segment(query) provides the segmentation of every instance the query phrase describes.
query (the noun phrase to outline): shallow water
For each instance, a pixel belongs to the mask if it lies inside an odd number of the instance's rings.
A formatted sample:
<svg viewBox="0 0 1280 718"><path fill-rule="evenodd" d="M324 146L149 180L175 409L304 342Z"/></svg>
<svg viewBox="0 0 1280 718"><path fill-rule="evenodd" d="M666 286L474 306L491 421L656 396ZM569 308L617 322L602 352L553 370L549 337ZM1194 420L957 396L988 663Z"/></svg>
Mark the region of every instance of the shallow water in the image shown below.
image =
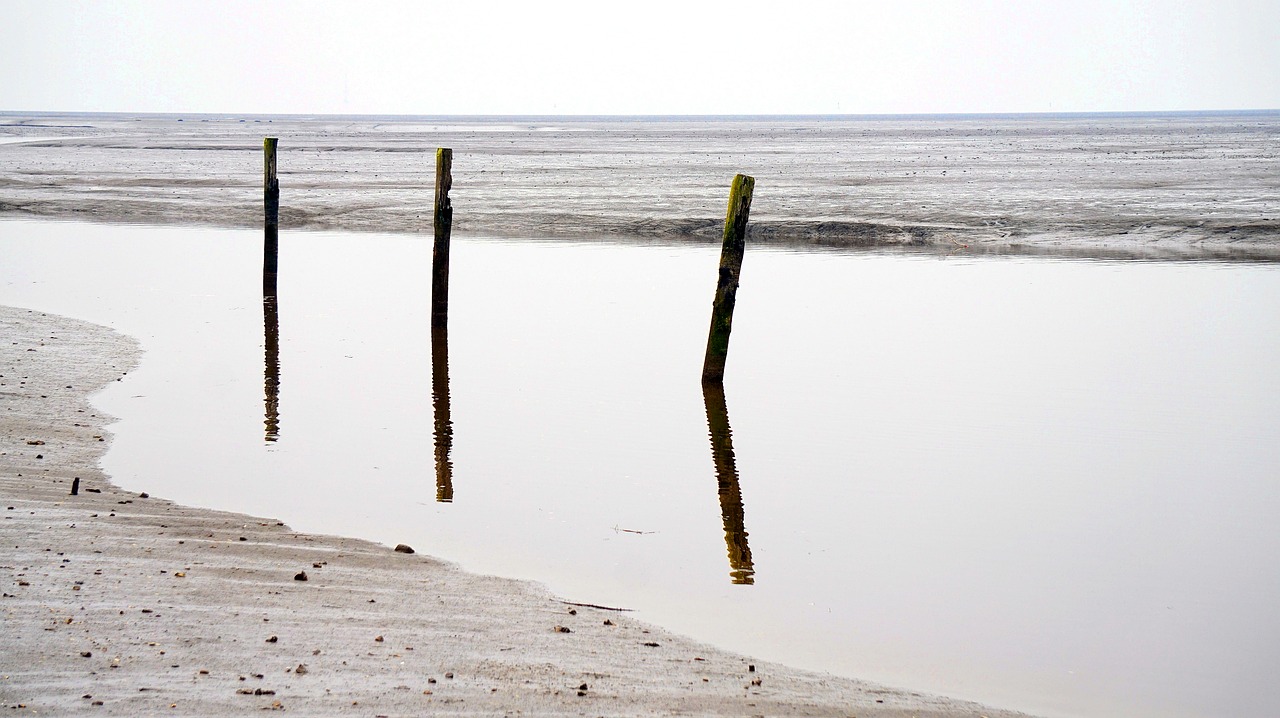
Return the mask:
<svg viewBox="0 0 1280 718"><path fill-rule="evenodd" d="M402 542L479 571L540 580L571 600L634 608L646 620L769 659L1056 716L1262 715L1280 700L1273 676L1280 667L1280 537L1277 533L1280 403L1280 265L975 259L924 254L747 251L723 396L704 397L698 378L717 258L714 247L454 240L447 340L448 493L438 466L444 379L428 326L430 241L420 237L287 232L281 235L275 353L261 289L260 232L3 221L0 301L107 323L141 339L148 352L141 367L97 399L121 420L105 466L120 484L187 503L278 517L298 529Z"/></svg>

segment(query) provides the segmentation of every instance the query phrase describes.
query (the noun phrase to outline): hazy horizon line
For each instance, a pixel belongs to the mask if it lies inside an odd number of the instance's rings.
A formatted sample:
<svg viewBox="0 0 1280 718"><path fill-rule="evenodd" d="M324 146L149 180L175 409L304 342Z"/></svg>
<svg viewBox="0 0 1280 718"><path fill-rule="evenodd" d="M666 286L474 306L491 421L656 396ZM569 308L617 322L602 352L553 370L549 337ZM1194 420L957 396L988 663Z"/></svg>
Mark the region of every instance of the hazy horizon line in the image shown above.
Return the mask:
<svg viewBox="0 0 1280 718"><path fill-rule="evenodd" d="M623 120L803 120L840 119L863 120L890 119L985 118L1047 118L1201 116L1262 116L1280 113L1280 108L1242 108L1236 109L1081 111L869 113L576 113L556 114L534 113L488 113L416 114L404 113L246 112L119 111L83 110L0 110L0 116L152 117L164 119L200 118L205 119L297 119L324 118L358 120L445 120L452 121L503 120L535 121L554 120L600 121Z"/></svg>

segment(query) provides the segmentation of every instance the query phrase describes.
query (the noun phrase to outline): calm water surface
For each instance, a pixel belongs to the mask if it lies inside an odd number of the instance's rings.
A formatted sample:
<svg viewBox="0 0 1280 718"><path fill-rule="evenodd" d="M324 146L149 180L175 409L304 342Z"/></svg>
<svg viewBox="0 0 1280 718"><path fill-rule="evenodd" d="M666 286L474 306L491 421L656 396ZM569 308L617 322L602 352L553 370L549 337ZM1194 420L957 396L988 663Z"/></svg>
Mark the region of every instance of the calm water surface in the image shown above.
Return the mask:
<svg viewBox="0 0 1280 718"><path fill-rule="evenodd" d="M478 571L539 580L573 600L635 608L642 618L760 657L1058 716L1264 715L1280 702L1274 678L1280 664L1280 537L1273 525L1280 508L1280 265L1119 263L859 253L748 251L723 394L703 394L699 376L718 251L714 247L454 240L450 330L433 341L429 326L430 243L426 237L297 233L282 235L277 303L263 311L260 233L3 221L0 302L95 320L140 338L148 352L141 367L96 400L120 420L105 467L122 485L193 504L279 517L295 528L406 544Z"/></svg>

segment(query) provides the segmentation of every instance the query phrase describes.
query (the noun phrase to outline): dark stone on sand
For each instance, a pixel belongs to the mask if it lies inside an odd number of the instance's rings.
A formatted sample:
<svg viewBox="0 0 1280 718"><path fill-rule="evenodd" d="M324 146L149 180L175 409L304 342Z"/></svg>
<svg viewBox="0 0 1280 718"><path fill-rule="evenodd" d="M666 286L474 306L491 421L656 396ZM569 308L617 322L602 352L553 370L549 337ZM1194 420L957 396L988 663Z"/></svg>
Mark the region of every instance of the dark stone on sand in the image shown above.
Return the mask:
<svg viewBox="0 0 1280 718"><path fill-rule="evenodd" d="M394 550L401 553L411 554L415 553L414 549L409 546L405 544L398 544Z"/></svg>
<svg viewBox="0 0 1280 718"><path fill-rule="evenodd" d="M294 580L299 581L307 581L308 577L305 571L301 571L294 576Z"/></svg>

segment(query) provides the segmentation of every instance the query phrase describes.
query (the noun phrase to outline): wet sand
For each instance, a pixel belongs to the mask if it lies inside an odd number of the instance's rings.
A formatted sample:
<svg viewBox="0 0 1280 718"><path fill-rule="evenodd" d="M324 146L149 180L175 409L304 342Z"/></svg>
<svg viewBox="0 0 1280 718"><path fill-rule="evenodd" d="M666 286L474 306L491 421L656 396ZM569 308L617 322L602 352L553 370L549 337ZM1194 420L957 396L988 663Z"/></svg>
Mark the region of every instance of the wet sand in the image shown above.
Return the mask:
<svg viewBox="0 0 1280 718"><path fill-rule="evenodd" d="M281 228L431 233L435 147L453 147L454 232L492 236L711 242L719 238L730 180L738 172L757 177L748 240L786 246L905 246L959 253L1039 254L1115 258L1280 260L1280 166L1273 150L1280 133L1280 112L1203 114L734 119L305 117L0 114L0 215L244 227L261 226L262 136L280 137Z"/></svg>
<svg viewBox="0 0 1280 718"><path fill-rule="evenodd" d="M415 715L423 713L573 715L741 715L1012 716L1020 714L770 664L712 648L635 621L624 612L574 605L531 584L470 574L420 553L408 554L365 541L297 533L277 519L197 509L115 486L98 466L110 439L106 418L87 399L110 381L123 379L140 358L137 342L100 326L24 309L0 308L0 325L7 340L0 349L0 478L4 499L0 559L7 574L0 604L5 639L0 658L0 701L13 715L89 713L107 715L223 715L261 709L289 710L309 715Z"/></svg>

